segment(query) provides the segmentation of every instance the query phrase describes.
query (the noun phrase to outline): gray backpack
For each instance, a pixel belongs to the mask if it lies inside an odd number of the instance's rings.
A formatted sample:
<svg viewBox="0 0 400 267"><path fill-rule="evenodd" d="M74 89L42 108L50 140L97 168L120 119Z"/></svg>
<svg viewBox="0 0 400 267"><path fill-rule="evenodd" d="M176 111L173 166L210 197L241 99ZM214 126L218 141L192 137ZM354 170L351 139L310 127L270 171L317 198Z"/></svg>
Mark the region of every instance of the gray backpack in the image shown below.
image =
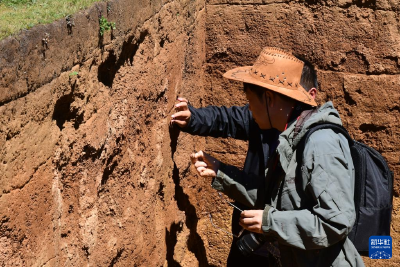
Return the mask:
<svg viewBox="0 0 400 267"><path fill-rule="evenodd" d="M345 128L335 124L326 123L322 124L317 124L312 126L299 143L300 155L304 153L304 146L307 142L310 136L316 131L323 129L330 129L337 133L340 133L348 139L355 170L355 186L354 199L356 215L356 220L349 237L359 252L368 252L369 246L369 236L389 236L392 210L393 188L393 173L389 168L387 163L380 153L368 146L352 139ZM300 156L297 162L301 162L302 156Z"/></svg>

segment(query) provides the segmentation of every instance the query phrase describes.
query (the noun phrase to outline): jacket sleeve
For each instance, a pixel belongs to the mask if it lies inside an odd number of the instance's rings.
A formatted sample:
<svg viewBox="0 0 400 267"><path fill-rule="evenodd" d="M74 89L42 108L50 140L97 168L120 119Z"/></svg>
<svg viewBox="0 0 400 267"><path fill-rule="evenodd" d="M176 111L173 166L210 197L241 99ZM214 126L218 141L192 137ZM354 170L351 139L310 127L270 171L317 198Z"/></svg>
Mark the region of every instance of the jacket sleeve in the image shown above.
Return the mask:
<svg viewBox="0 0 400 267"><path fill-rule="evenodd" d="M264 198L260 197L261 191L262 190L258 190L263 187L264 178L251 173L246 173L238 169L237 167L221 163L216 177L212 180L212 187L217 190L222 192L229 197L245 205L250 208L263 207Z"/></svg>
<svg viewBox="0 0 400 267"><path fill-rule="evenodd" d="M180 130L188 133L201 136L222 137L231 137L236 139L247 140L249 139L249 124L252 117L248 107L248 105L240 107L234 106L229 108L222 106L223 107L210 106L203 108L196 109L189 105L189 109L191 113L191 117L188 126Z"/></svg>
<svg viewBox="0 0 400 267"><path fill-rule="evenodd" d="M302 175L303 182L307 194L311 196L315 204L311 209L282 211L268 207L264 210L262 228L266 235L271 235L277 237L279 243L303 249L318 249L330 246L345 238L350 232L355 220L354 195L354 169L348 144L347 139L341 135L336 134L331 130L321 130L316 132L311 136L305 148L303 156Z"/></svg>

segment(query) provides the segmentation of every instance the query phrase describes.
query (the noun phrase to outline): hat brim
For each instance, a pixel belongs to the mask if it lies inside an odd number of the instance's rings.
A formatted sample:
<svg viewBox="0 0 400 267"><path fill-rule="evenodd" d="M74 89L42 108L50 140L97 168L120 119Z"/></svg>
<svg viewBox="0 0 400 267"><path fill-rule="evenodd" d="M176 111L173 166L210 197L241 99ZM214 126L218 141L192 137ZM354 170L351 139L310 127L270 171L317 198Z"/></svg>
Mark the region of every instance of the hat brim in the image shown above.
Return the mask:
<svg viewBox="0 0 400 267"><path fill-rule="evenodd" d="M226 72L223 76L224 77L231 80L242 81L240 82L246 83L253 84L275 92L309 105L312 106L317 106L317 104L311 96L301 85L295 90L261 82L256 79L250 75L250 71L253 66L246 66L242 67L238 67L233 69Z"/></svg>

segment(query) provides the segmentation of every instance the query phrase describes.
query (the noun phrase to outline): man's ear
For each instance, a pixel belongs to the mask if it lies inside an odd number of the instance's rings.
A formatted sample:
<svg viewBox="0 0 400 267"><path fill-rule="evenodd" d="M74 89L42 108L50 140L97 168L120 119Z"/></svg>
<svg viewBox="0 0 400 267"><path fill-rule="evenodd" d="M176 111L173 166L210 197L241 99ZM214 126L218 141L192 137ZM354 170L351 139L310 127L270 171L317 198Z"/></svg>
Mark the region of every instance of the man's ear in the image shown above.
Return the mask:
<svg viewBox="0 0 400 267"><path fill-rule="evenodd" d="M273 94L272 94L268 91L266 90L264 94L265 100L265 104L270 106L271 108L273 105Z"/></svg>
<svg viewBox="0 0 400 267"><path fill-rule="evenodd" d="M311 88L308 92L311 96L314 100L315 99L317 94L317 89L313 87L314 88Z"/></svg>

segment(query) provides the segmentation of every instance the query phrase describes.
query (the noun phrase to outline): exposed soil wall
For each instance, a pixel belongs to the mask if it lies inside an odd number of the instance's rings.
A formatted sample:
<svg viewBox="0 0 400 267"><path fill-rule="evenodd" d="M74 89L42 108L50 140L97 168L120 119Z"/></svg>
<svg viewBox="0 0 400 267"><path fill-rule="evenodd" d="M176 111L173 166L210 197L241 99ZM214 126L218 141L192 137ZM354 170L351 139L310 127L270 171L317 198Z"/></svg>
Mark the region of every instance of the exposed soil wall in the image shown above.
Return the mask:
<svg viewBox="0 0 400 267"><path fill-rule="evenodd" d="M0 264L8 266L224 266L231 241L230 237L211 226L209 213L219 227L229 229L231 210L210 187L208 180L198 177L190 166L189 156L193 151L203 149L227 163L242 166L246 153L246 142L193 137L169 127L169 120L177 96L186 96L195 107L210 105L236 105L246 103L239 84L221 79L222 73L232 67L252 63L264 46L277 46L303 55L317 65L320 82L319 103L332 99L348 128L355 138L373 146L385 156L395 172L395 196L392 229L394 244L393 258L386 262L365 260L368 265L399 265L399 186L400 162L398 121L400 109L400 18L399 1L285 1L173 0L169 1L155 0L139 1L117 0L100 4L73 16L75 26L68 28L64 19L0 41ZM116 23L116 30L99 35L99 14Z"/></svg>
<svg viewBox="0 0 400 267"><path fill-rule="evenodd" d="M19 36L9 38L1 42L1 93L0 122L1 193L0 261L2 266L154 266L179 264L189 266L199 263L207 265L204 243L197 233L196 211L180 183L182 172L187 172L188 160L179 165L174 156L177 147L178 133L169 130L169 117L176 98L184 87L193 94L202 87L202 67L205 59L204 36L205 6L203 1L122 1L98 4L89 10L73 17L75 26L69 30L64 20L45 26L39 26ZM100 37L98 19L100 14L116 24L117 29ZM41 41L48 33L47 46Z"/></svg>

